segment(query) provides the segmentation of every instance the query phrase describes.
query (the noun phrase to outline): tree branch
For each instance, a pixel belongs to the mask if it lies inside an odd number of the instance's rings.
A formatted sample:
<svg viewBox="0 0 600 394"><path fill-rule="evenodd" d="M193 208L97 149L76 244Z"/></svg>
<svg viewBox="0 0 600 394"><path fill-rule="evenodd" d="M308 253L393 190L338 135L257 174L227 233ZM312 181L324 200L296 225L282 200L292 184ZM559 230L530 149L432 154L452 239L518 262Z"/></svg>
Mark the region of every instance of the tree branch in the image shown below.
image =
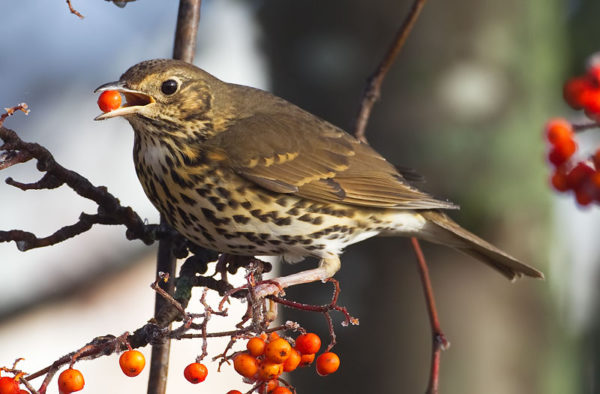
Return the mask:
<svg viewBox="0 0 600 394"><path fill-rule="evenodd" d="M386 54L374 73L370 77L362 98L356 121L354 135L362 142L367 143L366 128L374 104L379 97L384 79L397 57L421 12L426 0L415 0L409 13L404 20ZM441 351L446 349L449 345L440 327L431 283L426 262L417 239L411 236L411 242L418 260L420 276L426 299L433 340L429 384L426 394L438 394L439 373Z"/></svg>
<svg viewBox="0 0 600 394"><path fill-rule="evenodd" d="M197 38L197 33L200 16L201 0L180 0L174 45L173 58L192 63L194 58ZM168 339L160 343L152 345L152 350L148 388L147 394L162 394L166 393L170 346L170 341ZM174 278L176 266L176 259L173 253L173 246L169 240L160 240L158 250L156 272L158 276L162 271ZM156 319L164 308L174 309L166 302L165 298L157 294L155 300L155 317ZM162 282L160 286L169 294L174 294L174 281L169 282ZM161 225L167 225L167 219L161 214L160 221Z"/></svg>
<svg viewBox="0 0 600 394"><path fill-rule="evenodd" d="M157 239L172 235L164 228L154 225L146 225L139 215L130 206L122 206L117 198L110 193L105 186L94 186L88 179L73 171L65 168L56 162L52 154L44 147L36 143L23 142L14 130L3 127L2 123L8 114L4 114L0 120L0 139L4 142L0 147L0 169L8 168L13 165L33 159L37 160L37 169L45 173L39 181L31 183L20 183L11 178L6 179L6 184L25 190L54 189L65 184L81 196L98 204L97 214L81 214L78 222L64 227L58 230L50 236L39 238L32 233L20 230L0 231L0 242L16 241L18 249L22 251L56 244L89 230L94 224L117 225L124 225L127 229L127 238L131 240L138 239L149 245Z"/></svg>
<svg viewBox="0 0 600 394"><path fill-rule="evenodd" d="M433 291L426 262L418 241L416 238L410 238L418 261L419 272L424 290L432 334L432 352L429 382L426 394L438 394L439 371L441 351L447 349L450 345L442 331L438 318Z"/></svg>
<svg viewBox="0 0 600 394"><path fill-rule="evenodd" d="M389 70L403 46L415 23L426 1L427 0L415 0L410 11L396 35L385 56L374 73L370 77L362 98L360 108L356 120L354 134L359 140L366 142L365 131L374 104L380 96L381 88L383 81Z"/></svg>

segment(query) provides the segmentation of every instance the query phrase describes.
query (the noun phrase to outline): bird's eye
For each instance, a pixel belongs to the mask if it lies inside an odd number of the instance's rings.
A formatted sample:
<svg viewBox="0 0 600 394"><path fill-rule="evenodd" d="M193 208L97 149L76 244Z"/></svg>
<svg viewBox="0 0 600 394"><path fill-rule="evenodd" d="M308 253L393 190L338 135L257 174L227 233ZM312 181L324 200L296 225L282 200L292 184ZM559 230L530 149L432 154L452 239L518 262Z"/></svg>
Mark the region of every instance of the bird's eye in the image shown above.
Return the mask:
<svg viewBox="0 0 600 394"><path fill-rule="evenodd" d="M166 95L170 95L176 92L178 88L178 84L176 80L170 79L165 81L164 81L161 86L161 91Z"/></svg>

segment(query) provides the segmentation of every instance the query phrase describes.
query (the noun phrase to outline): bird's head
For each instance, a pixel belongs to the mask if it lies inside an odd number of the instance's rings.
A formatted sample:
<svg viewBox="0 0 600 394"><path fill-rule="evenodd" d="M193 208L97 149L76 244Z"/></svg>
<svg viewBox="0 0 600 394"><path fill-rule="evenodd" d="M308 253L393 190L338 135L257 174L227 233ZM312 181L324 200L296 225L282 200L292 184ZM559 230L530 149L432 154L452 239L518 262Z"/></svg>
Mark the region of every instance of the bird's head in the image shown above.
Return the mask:
<svg viewBox="0 0 600 394"><path fill-rule="evenodd" d="M181 61L166 59L158 59L141 62L131 67L120 77L119 81L104 84L97 88L95 92L115 90L121 93L125 97L126 103L118 109L99 115L95 120L101 120L121 116L127 119L138 133L148 133L167 134L177 137L198 137L208 128L212 128L214 94L223 88L223 82L191 64Z"/></svg>

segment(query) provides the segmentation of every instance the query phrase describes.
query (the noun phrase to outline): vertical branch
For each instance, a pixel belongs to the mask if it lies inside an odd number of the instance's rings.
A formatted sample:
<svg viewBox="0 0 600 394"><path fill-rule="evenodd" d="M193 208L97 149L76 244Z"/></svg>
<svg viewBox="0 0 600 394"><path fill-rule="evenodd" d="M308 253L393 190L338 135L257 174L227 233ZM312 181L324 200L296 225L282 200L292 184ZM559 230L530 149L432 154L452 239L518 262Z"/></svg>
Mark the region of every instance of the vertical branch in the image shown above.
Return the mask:
<svg viewBox="0 0 600 394"><path fill-rule="evenodd" d="M198 27L202 0L180 0L173 52L173 58L189 62L193 61L196 47ZM166 339L164 343L152 345L152 350L148 388L147 394L165 394L167 381L170 347L170 340ZM175 278L176 259L173 254L171 240L167 238L159 242L157 258L157 277L160 272L168 273L170 278ZM159 312L168 302L157 293L155 300L155 317L158 317ZM160 286L171 295L174 290L174 279L167 282L161 281ZM161 225L167 225L165 218L161 215Z"/></svg>
<svg viewBox="0 0 600 394"><path fill-rule="evenodd" d="M381 88L383 81L389 70L403 46L415 23L426 1L427 0L415 0L410 11L396 35L385 56L375 71L370 77L362 98L361 105L356 120L354 133L357 139L366 142L365 131L374 104L380 96Z"/></svg>
<svg viewBox="0 0 600 394"><path fill-rule="evenodd" d="M167 381L170 351L170 339L167 339L160 343L152 344L150 369L147 394L165 394ZM168 273L169 278L175 278L176 259L173 254L172 238L168 237L159 241L157 256L156 275L157 279L161 273ZM158 320L160 312L169 302L157 292L155 296L154 318ZM175 281L172 279L166 282L161 280L159 286L169 294L173 294ZM161 226L167 226L165 218L161 214L160 221Z"/></svg>
<svg viewBox="0 0 600 394"><path fill-rule="evenodd" d="M197 38L198 25L200 18L201 0L180 0L175 38L173 54L173 58L185 61L190 63L194 60Z"/></svg>
<svg viewBox="0 0 600 394"><path fill-rule="evenodd" d="M384 79L406 41L424 5L427 0L414 0L410 11L403 22L383 59L369 79L361 101L356 120L354 133L357 139L367 144L366 128L373 107L381 92L381 87ZM438 394L439 374L441 351L446 349L449 345L442 331L438 318L432 287L426 262L417 239L412 237L411 242L418 261L419 272L426 299L432 334L432 350L429 382L426 394Z"/></svg>
<svg viewBox="0 0 600 394"><path fill-rule="evenodd" d="M442 332L438 317L433 291L426 262L418 241L414 236L411 240L415 254L417 258L418 262L419 271L424 290L432 334L432 351L429 382L426 394L438 394L439 371L441 351L447 349L450 345Z"/></svg>

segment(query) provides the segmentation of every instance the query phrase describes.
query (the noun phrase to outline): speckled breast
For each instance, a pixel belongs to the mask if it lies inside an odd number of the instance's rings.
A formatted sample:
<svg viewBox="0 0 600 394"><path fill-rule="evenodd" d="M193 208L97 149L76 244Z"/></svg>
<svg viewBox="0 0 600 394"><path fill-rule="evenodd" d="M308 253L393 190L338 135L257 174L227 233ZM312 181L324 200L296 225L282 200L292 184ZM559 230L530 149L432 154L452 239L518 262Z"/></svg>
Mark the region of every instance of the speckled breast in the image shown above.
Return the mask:
<svg viewBox="0 0 600 394"><path fill-rule="evenodd" d="M277 194L264 189L237 175L231 170L220 167L208 156L194 162L180 158L173 159L168 147L149 144L135 149L134 156L138 176L146 193L154 205L181 234L200 245L217 251L240 255L282 255L287 261L294 262L308 255L319 257L340 253L344 247L390 228L391 224L383 222L380 218L382 210L372 209L359 209L341 204L325 204L299 198L293 195Z"/></svg>

